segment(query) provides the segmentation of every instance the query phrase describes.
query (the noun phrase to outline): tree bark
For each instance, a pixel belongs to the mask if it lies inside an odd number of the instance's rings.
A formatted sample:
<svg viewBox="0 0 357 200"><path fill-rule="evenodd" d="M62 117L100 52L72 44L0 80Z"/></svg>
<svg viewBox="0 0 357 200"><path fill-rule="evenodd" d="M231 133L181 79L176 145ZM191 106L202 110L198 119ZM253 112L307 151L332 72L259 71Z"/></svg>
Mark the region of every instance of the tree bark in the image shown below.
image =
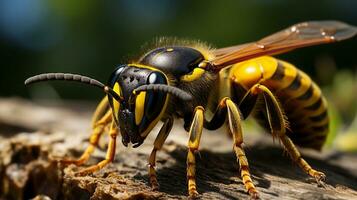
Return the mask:
<svg viewBox="0 0 357 200"><path fill-rule="evenodd" d="M160 186L159 191L152 191L148 183L147 160L153 146L153 142L159 128L155 128L143 145L136 149L124 147L118 139L115 161L103 169L93 174L85 176L76 176L75 172L83 168L72 165L65 167L59 164L56 160L61 157L79 157L87 145L90 132L90 116L95 106L83 102L56 104L33 103L25 100L17 99L0 99L0 199L151 199L187 199L186 172L187 134L182 127L182 120L176 120L174 127L162 150L158 152L156 169ZM248 125L244 125L244 139L246 146L246 151L253 180L260 194L261 199L357 199L357 155L340 153L332 151L319 152L302 149L303 157L316 169L322 171L327 175L326 188L321 187L294 164L284 152L278 142L273 143L272 137L268 134L251 134L258 129L251 129ZM217 131L208 131L204 130L201 141L200 152L196 157L197 165L196 178L198 186L198 191L203 199L244 199L249 198L239 177L238 164L232 149L232 140L224 133L227 129L223 128ZM84 167L96 163L105 158L105 150L108 138L105 134L100 142L99 148L95 152L88 163Z"/></svg>

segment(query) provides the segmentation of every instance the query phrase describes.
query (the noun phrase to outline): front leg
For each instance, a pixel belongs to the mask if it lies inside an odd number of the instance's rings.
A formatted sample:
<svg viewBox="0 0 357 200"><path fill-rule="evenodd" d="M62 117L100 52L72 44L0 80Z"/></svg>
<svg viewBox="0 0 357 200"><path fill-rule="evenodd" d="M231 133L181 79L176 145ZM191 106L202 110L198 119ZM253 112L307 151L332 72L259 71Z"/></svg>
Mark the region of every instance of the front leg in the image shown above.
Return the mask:
<svg viewBox="0 0 357 200"><path fill-rule="evenodd" d="M110 123L112 120L112 111L108 110L104 116L103 116L98 120L94 122L93 123L93 131L90 137L89 141L89 145L78 159L70 159L64 158L66 159L61 159L60 162L65 165L74 164L78 166L79 166L85 163L90 157L90 156L98 145L99 140L104 131L106 127L110 125ZM95 114L94 118L98 115L96 114ZM98 113L97 110L96 113Z"/></svg>
<svg viewBox="0 0 357 200"><path fill-rule="evenodd" d="M194 198L198 196L198 193L196 188L195 171L196 162L195 161L195 152L198 151L201 136L203 127L204 119L204 108L200 106L199 106L197 107L196 107L194 112L194 116L192 120L189 132L188 150L187 159L187 172L188 188L189 196Z"/></svg>
<svg viewBox="0 0 357 200"><path fill-rule="evenodd" d="M115 156L116 144L116 139L118 132L118 130L114 121L114 119L111 124L110 130L109 132L110 140L108 146L106 157L105 159L95 165L88 167L82 170L77 173L79 175L84 175L95 172L101 169L109 163L113 161Z"/></svg>
<svg viewBox="0 0 357 200"><path fill-rule="evenodd" d="M153 190L158 190L159 186L157 179L155 168L156 160L156 155L157 151L161 149L164 143L172 128L173 124L173 119L174 118L170 117L168 118L167 118L160 130L156 138L154 143L154 147L151 153L148 161L149 163L149 178L151 186Z"/></svg>

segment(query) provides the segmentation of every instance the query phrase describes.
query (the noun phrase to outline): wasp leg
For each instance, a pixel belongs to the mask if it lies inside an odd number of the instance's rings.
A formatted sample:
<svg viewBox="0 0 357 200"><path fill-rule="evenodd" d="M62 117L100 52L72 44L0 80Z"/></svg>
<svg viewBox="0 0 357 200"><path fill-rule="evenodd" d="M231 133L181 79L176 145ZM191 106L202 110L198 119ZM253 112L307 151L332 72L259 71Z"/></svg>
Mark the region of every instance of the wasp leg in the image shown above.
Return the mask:
<svg viewBox="0 0 357 200"><path fill-rule="evenodd" d="M239 163L242 181L246 188L249 194L252 198L257 199L259 195L252 181L251 176L249 170L249 166L247 158L245 154L245 152L242 146L243 142L243 137L242 133L241 120L240 114L237 107L235 103L228 98L224 100L227 107L228 115L229 129L232 135L234 140L234 144L233 148L235 153L237 157L237 160Z"/></svg>
<svg viewBox="0 0 357 200"><path fill-rule="evenodd" d="M270 90L263 85L257 84L250 90L252 95L262 95L264 100L266 117L273 135L279 137L286 150L289 154L292 160L297 163L299 167L303 169L306 173L315 178L318 183L322 184L325 178L325 174L314 169L303 159L300 153L290 138L286 134L286 123L282 109L274 96Z"/></svg>
<svg viewBox="0 0 357 200"><path fill-rule="evenodd" d="M203 127L204 121L204 108L200 106L199 106L195 108L195 110L193 120L192 120L189 132L188 150L187 159L187 174L188 186L189 196L194 198L198 196L198 193L196 188L195 171L195 167L196 163L195 158L195 154L198 150L199 145Z"/></svg>
<svg viewBox="0 0 357 200"><path fill-rule="evenodd" d="M98 105L95 110L93 114L92 121L91 119L92 128L96 128L95 127L98 121L100 121L107 112L109 109L110 111L109 102L107 96L105 96Z"/></svg>
<svg viewBox="0 0 357 200"><path fill-rule="evenodd" d="M81 158L75 159L64 159L60 160L60 162L66 165L70 164L74 164L78 166L83 164L88 160L90 156L94 151L98 144L100 138L106 127L111 122L112 118L112 113L110 109L101 119L97 121L93 127L93 131L90 137L89 141L89 145L80 157Z"/></svg>
<svg viewBox="0 0 357 200"><path fill-rule="evenodd" d="M173 118L169 117L170 118L167 118L159 132L156 138L154 143L154 147L152 151L148 160L149 164L149 179L151 186L153 190L157 190L159 189L159 185L157 179L155 168L156 160L156 155L157 151L161 149L164 143L172 128L173 124Z"/></svg>
<svg viewBox="0 0 357 200"><path fill-rule="evenodd" d="M115 156L116 143L116 139L118 132L118 130L114 121L112 121L109 133L110 139L108 146L106 157L105 159L95 165L88 167L82 170L77 173L79 175L83 175L95 172L101 169L109 163L113 161Z"/></svg>
<svg viewBox="0 0 357 200"><path fill-rule="evenodd" d="M229 133L232 134L234 141L233 149L237 157L237 162L239 163L242 181L245 186L247 191L253 199L257 199L259 195L253 183L250 175L248 161L245 154L243 147L242 148L243 140L242 129L240 124L241 120L240 113L235 103L229 98L225 97L220 101L214 114L210 121L205 120L204 127L210 130L214 130L220 127L225 121L227 115L229 122Z"/></svg>

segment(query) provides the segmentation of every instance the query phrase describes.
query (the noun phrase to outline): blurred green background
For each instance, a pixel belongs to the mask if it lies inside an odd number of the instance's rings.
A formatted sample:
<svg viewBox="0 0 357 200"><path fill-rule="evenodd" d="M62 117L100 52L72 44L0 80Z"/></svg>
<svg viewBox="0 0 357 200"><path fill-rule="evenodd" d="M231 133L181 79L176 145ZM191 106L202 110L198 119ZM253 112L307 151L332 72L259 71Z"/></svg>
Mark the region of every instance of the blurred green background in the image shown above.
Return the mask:
<svg viewBox="0 0 357 200"><path fill-rule="evenodd" d="M128 58L138 56L141 46L159 36L173 36L181 38L198 39L209 43L216 47L223 47L253 41L299 22L313 20L340 20L357 26L357 0L296 1L274 0L254 0L246 1L240 0L218 1L148 0L109 1L37 0L0 0L0 53L1 57L0 90L0 96L5 97L17 96L35 99L82 99L98 101L103 94L99 91L92 88L77 84L59 83L44 83L25 88L22 82L29 76L44 72L69 72L92 76L105 82L116 65L127 62ZM293 63L301 69L307 72L324 90L330 101L333 118L333 132L344 130L357 134L356 106L357 96L357 38L342 42L301 49L278 57Z"/></svg>

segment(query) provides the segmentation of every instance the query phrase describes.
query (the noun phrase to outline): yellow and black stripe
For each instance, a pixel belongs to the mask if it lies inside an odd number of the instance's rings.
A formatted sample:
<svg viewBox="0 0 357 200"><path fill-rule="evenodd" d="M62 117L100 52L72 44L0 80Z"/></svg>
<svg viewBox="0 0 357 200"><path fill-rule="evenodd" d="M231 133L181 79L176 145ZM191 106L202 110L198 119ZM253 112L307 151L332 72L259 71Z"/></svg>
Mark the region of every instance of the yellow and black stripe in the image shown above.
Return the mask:
<svg viewBox="0 0 357 200"><path fill-rule="evenodd" d="M246 92L257 83L264 85L271 90L280 103L283 110L288 119L289 124L288 133L287 133L294 143L300 146L320 149L325 141L328 132L329 120L326 100L322 94L320 89L306 74L295 67L291 64L268 56L264 56L236 64L231 67L228 81L233 82L231 91L232 97L238 104ZM257 115L258 121L262 121L262 115ZM243 115L246 115L244 109L240 107Z"/></svg>

